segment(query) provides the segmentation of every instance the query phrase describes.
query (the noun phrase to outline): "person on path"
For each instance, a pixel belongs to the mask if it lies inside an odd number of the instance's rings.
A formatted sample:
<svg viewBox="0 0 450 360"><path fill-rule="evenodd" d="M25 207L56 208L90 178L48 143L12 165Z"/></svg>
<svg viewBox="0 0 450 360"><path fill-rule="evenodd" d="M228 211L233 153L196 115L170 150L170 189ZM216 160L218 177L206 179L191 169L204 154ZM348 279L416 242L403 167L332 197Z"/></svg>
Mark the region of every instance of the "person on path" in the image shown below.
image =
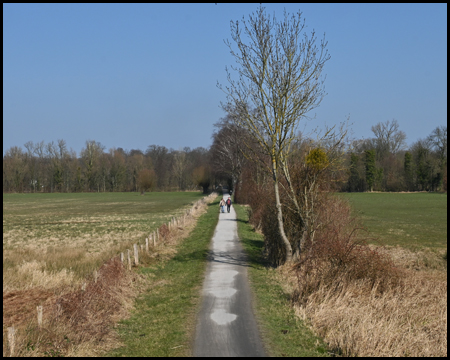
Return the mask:
<svg viewBox="0 0 450 360"><path fill-rule="evenodd" d="M230 209L232 201L231 203L231 197L229 196L226 202L227 208L227 212L230 213Z"/></svg>
<svg viewBox="0 0 450 360"><path fill-rule="evenodd" d="M226 211L224 210L225 204L225 200L222 198L219 205L220 205L221 212L223 213Z"/></svg>

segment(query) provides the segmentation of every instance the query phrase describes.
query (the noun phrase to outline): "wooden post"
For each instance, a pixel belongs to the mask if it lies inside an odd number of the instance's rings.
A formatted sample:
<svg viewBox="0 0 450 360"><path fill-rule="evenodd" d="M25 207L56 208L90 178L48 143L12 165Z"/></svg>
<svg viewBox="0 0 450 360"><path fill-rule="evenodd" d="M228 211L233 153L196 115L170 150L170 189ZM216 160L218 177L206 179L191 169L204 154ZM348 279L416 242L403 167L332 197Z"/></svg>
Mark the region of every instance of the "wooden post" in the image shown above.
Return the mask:
<svg viewBox="0 0 450 360"><path fill-rule="evenodd" d="M156 242L159 242L159 229L157 229L156 232Z"/></svg>
<svg viewBox="0 0 450 360"><path fill-rule="evenodd" d="M56 312L56 316L58 317L60 316L62 312L61 305L60 303L57 303L56 306L57 307Z"/></svg>
<svg viewBox="0 0 450 360"><path fill-rule="evenodd" d="M82 291L85 291L86 289L86 282L83 282L82 287Z"/></svg>
<svg viewBox="0 0 450 360"><path fill-rule="evenodd" d="M145 242L146 252L149 252L149 239L147 238L146 237Z"/></svg>
<svg viewBox="0 0 450 360"><path fill-rule="evenodd" d="M41 328L42 326L43 311L43 307L40 305L41 306L37 306L37 313L38 327Z"/></svg>
<svg viewBox="0 0 450 360"><path fill-rule="evenodd" d="M13 325L12 327L8 327L8 339L10 351L10 357L12 357L14 356L15 346L15 330Z"/></svg>
<svg viewBox="0 0 450 360"><path fill-rule="evenodd" d="M121 262L123 263L124 261L124 254L125 253L121 252L120 257Z"/></svg>
<svg viewBox="0 0 450 360"><path fill-rule="evenodd" d="M130 251L128 248L127 250L128 265L128 269L131 270L131 262L130 255Z"/></svg>
<svg viewBox="0 0 450 360"><path fill-rule="evenodd" d="M154 233L152 237L153 239L153 246L156 247L156 234Z"/></svg>
<svg viewBox="0 0 450 360"><path fill-rule="evenodd" d="M134 244L134 251L135 265L138 265L138 248L137 244Z"/></svg>
<svg viewBox="0 0 450 360"><path fill-rule="evenodd" d="M97 284L98 275L97 270L94 270L93 275L95 284L96 282Z"/></svg>

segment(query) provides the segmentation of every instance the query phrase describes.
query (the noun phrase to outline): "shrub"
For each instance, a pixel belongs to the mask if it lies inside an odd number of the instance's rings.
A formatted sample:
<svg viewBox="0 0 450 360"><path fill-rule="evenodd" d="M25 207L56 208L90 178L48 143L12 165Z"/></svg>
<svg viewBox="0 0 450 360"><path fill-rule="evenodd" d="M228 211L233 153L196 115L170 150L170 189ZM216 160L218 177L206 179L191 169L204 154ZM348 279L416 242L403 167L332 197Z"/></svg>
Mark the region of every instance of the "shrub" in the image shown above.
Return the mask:
<svg viewBox="0 0 450 360"><path fill-rule="evenodd" d="M398 283L401 278L401 273L386 254L369 247L367 243L367 235L356 219L351 216L350 206L344 200L333 197L329 197L320 212L319 221L322 225L316 232L314 241L307 240L298 262L292 267L296 272L298 280L298 289L295 295L296 300L302 303L307 302L309 295L321 287L333 289L340 291L344 289L346 284L363 281L365 285L365 290L370 291L374 289L380 293Z"/></svg>

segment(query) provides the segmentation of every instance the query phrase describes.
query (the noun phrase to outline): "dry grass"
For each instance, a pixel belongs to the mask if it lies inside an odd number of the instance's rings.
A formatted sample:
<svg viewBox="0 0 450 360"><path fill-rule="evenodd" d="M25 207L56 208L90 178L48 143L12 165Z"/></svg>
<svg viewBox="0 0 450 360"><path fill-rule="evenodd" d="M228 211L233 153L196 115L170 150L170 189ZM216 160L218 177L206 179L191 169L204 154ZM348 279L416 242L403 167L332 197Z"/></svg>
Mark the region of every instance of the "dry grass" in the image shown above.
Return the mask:
<svg viewBox="0 0 450 360"><path fill-rule="evenodd" d="M440 252L425 249L415 252L397 247L377 247L367 245L367 237L357 231L358 223L350 214L349 209L344 202L336 199L328 205L321 215L323 224L328 224L318 231L314 243L309 243L305 248L299 263L288 270L285 266L279 270L288 280L296 313L303 319L310 323L317 335L323 338L336 353L346 356L447 356L447 281L446 262Z"/></svg>
<svg viewBox="0 0 450 360"><path fill-rule="evenodd" d="M113 256L136 243L142 243L147 236L162 224L174 216L179 216L198 199L199 193L156 193L144 197L131 193L106 193L102 194L29 194L25 195L3 194L3 292L23 290L38 286L48 289L73 284L76 288L81 281Z"/></svg>
<svg viewBox="0 0 450 360"><path fill-rule="evenodd" d="M103 265L98 272L99 276L97 282L92 281L88 282L85 290L79 289L56 297L53 292L38 289L38 288L6 294L3 300L3 356L8 355L8 347L5 340L5 328L14 325L16 332L15 356L59 356L66 355L81 356L89 354L95 354L94 349L101 343L114 343L114 334L110 331L114 323L120 319L127 316L132 306L137 290L136 283L142 285L143 278L139 279L135 273L126 271L120 260L116 258ZM44 307L42 329L37 328L36 307L39 303Z"/></svg>
<svg viewBox="0 0 450 360"><path fill-rule="evenodd" d="M91 275L84 279L75 279L74 272L67 271L68 261L72 261L74 265L92 267L103 258L99 256L93 261L84 251L75 249L70 253L56 249L51 249L41 253L48 255L44 260L35 260L36 254L29 249L20 249L15 253L20 255L21 262L16 261L15 265L7 267L6 279L10 290L3 293L3 356L8 356L10 351L7 340L7 327L14 326L16 330L15 356L87 356L100 355L109 349L114 348L120 345L113 329L114 324L120 319L127 317L137 294L144 289L152 286L151 281L126 270L117 255L123 244L108 250L107 255L115 256L98 268L98 277L96 283ZM151 247L149 253L140 251L140 264L155 263L173 256L176 252L175 247L194 228L197 217L205 211L206 203L211 202L216 195L212 194L204 201L197 202L184 223L170 229L164 224L159 227L160 240L155 247ZM36 305L43 305L44 311L42 329L37 327ZM56 270L48 273L46 261L50 261ZM23 281L22 285L9 285L15 281ZM86 288L82 289L81 282L86 282Z"/></svg>
<svg viewBox="0 0 450 360"><path fill-rule="evenodd" d="M384 291L380 295L375 287L371 289L365 281L345 283L341 285L338 291L330 289L322 288L310 295L307 303L302 305L296 304L295 308L298 316L310 323L317 334L325 339L331 348L338 349L344 356L369 356L373 357L384 356L447 356L447 278L445 272L435 272L431 273L408 271L403 279L402 283Z"/></svg>

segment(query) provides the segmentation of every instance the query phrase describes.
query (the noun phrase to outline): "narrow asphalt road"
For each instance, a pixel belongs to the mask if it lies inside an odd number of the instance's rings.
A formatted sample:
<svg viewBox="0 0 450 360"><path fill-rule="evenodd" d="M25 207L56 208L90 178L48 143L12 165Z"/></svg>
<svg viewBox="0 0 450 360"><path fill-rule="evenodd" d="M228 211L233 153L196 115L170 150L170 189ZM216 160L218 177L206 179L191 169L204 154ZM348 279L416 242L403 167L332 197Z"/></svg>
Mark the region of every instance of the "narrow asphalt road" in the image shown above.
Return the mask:
<svg viewBox="0 0 450 360"><path fill-rule="evenodd" d="M238 238L236 214L232 205L228 214L225 206L225 213L220 213L218 223L212 241L206 275L203 286L203 297L200 312L198 317L194 347L194 356L198 357L251 356L266 356L262 344L252 309L250 288L248 283L246 257ZM224 193L224 199L228 199L228 193Z"/></svg>

